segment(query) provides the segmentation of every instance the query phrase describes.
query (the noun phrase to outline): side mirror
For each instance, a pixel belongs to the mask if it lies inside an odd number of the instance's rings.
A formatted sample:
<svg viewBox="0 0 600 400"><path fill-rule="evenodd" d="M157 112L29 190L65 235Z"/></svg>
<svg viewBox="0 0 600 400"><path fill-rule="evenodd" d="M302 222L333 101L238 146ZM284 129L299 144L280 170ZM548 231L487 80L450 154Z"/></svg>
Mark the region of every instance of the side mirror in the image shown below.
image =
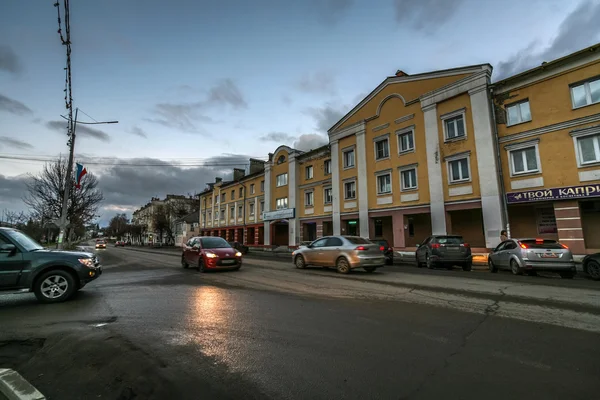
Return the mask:
<svg viewBox="0 0 600 400"><path fill-rule="evenodd" d="M416 244L416 248L419 248L421 245L420 244Z"/></svg>
<svg viewBox="0 0 600 400"><path fill-rule="evenodd" d="M4 245L0 245L0 253L7 253L11 254L12 253L16 250L16 246L12 244L2 244Z"/></svg>

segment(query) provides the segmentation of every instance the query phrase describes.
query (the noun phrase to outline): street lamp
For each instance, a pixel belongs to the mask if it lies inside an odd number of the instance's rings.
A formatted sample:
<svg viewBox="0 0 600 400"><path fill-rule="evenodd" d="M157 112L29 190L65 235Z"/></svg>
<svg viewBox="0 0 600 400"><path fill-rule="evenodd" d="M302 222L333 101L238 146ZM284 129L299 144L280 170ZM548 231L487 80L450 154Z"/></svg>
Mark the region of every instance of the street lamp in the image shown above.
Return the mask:
<svg viewBox="0 0 600 400"><path fill-rule="evenodd" d="M62 115L60 116L69 122L70 140L69 142L70 150L66 174L61 213L59 224L60 231L57 245L59 249L64 249L64 237L67 225L69 222L67 219L68 205L68 201L70 194L71 173L72 173L74 157L74 150L76 134L76 127L78 123L89 125L104 124L115 124L119 122L117 121L87 122L81 122L77 121L78 112L78 108L75 109L75 119L73 120Z"/></svg>

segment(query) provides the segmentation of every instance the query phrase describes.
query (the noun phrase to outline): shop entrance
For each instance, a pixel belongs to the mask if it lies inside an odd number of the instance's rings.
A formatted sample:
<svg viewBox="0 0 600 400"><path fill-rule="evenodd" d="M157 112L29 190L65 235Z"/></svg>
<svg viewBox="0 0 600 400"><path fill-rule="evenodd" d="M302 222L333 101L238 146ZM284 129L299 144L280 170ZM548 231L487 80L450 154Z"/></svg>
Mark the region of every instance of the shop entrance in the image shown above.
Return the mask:
<svg viewBox="0 0 600 400"><path fill-rule="evenodd" d="M485 248L486 246L483 224L482 210L479 208L472 209L449 211L451 222L449 234L461 235L466 243L468 243L474 248Z"/></svg>
<svg viewBox="0 0 600 400"><path fill-rule="evenodd" d="M386 239L392 246L394 242L393 233L393 224L391 216L384 216L382 217L375 217L370 219L371 225L369 231L369 235L371 239Z"/></svg>
<svg viewBox="0 0 600 400"><path fill-rule="evenodd" d="M581 220L584 240L586 249L591 249L595 252L600 251L600 235L597 234L600 226L600 200L595 200L593 201L581 201L580 204Z"/></svg>
<svg viewBox="0 0 600 400"><path fill-rule="evenodd" d="M324 221L323 224L323 236L332 236L333 234L333 223L329 221Z"/></svg>
<svg viewBox="0 0 600 400"><path fill-rule="evenodd" d="M317 227L316 222L312 222L303 224L302 239L304 241L312 241L316 240L317 236Z"/></svg>
<svg viewBox="0 0 600 400"><path fill-rule="evenodd" d="M343 230L342 234L350 236L358 236L359 232L360 232L359 227L359 221L356 219L352 220L349 220L343 221Z"/></svg>
<svg viewBox="0 0 600 400"><path fill-rule="evenodd" d="M281 221L275 222L271 224L271 244L277 246L288 246L289 240L289 225L287 221Z"/></svg>

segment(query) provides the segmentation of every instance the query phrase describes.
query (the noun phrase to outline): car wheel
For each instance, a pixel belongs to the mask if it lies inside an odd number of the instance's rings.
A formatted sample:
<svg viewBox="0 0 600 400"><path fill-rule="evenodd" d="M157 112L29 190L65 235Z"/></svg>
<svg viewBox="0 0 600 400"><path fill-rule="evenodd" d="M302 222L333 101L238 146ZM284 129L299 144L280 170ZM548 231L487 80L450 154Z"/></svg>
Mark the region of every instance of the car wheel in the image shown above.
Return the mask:
<svg viewBox="0 0 600 400"><path fill-rule="evenodd" d="M377 268L378 267L370 266L368 267L364 267L364 270L369 273L370 273L374 272Z"/></svg>
<svg viewBox="0 0 600 400"><path fill-rule="evenodd" d="M189 268L189 265L186 261L184 256L182 256L181 263L182 267L185 269Z"/></svg>
<svg viewBox="0 0 600 400"><path fill-rule="evenodd" d="M197 264L197 270L202 273L206 272L206 270L204 266L203 258L201 257L199 257Z"/></svg>
<svg viewBox="0 0 600 400"><path fill-rule="evenodd" d="M575 273L570 271L565 271L567 272L561 272L560 275L562 279L573 279L575 275Z"/></svg>
<svg viewBox="0 0 600 400"><path fill-rule="evenodd" d="M465 263L462 267L463 271L472 271L472 262L469 262Z"/></svg>
<svg viewBox="0 0 600 400"><path fill-rule="evenodd" d="M511 271L513 274L514 275L522 275L522 270L519 266L517 262L515 260L511 260L510 264L511 270Z"/></svg>
<svg viewBox="0 0 600 400"><path fill-rule="evenodd" d="M298 255L295 259L295 265L297 269L304 269L306 266L304 257L302 255Z"/></svg>
<svg viewBox="0 0 600 400"><path fill-rule="evenodd" d="M594 260L591 260L586 263L585 269L590 278L594 280L600 280L600 264Z"/></svg>
<svg viewBox="0 0 600 400"><path fill-rule="evenodd" d="M339 257L336 263L336 267L338 272L344 274L348 274L350 271L350 266L347 259L343 257Z"/></svg>
<svg viewBox="0 0 600 400"><path fill-rule="evenodd" d="M71 297L76 290L76 283L74 278L69 272L62 270L54 270L46 273L39 277L36 281L34 292L38 300L45 303L56 303L65 301Z"/></svg>
<svg viewBox="0 0 600 400"><path fill-rule="evenodd" d="M498 271L498 269L494 264L491 258L489 258L488 261L488 265L489 271L493 273L497 273Z"/></svg>
<svg viewBox="0 0 600 400"><path fill-rule="evenodd" d="M427 252L426 257L426 267L429 269L433 269L433 265L431 259L430 260L430 256Z"/></svg>

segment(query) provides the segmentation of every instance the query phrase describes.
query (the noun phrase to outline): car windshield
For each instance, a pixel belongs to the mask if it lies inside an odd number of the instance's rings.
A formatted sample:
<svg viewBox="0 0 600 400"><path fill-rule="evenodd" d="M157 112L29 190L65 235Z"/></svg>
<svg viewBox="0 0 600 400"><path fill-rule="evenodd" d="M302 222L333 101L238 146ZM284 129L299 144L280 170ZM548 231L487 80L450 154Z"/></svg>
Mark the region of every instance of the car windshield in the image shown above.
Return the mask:
<svg viewBox="0 0 600 400"><path fill-rule="evenodd" d="M105 244L105 242L103 241L97 241L97 244Z"/></svg>
<svg viewBox="0 0 600 400"><path fill-rule="evenodd" d="M232 247L227 241L222 238L216 237L209 237L205 238L201 238L201 244L203 248L211 249L220 248L230 248Z"/></svg>
<svg viewBox="0 0 600 400"><path fill-rule="evenodd" d="M524 240L520 240L519 242L525 245L529 248L534 249L563 249L563 246L555 240L543 239L545 240L537 239L539 240L533 239L528 239Z"/></svg>
<svg viewBox="0 0 600 400"><path fill-rule="evenodd" d="M372 242L368 240L361 237L349 236L344 238L352 244L372 244Z"/></svg>
<svg viewBox="0 0 600 400"><path fill-rule="evenodd" d="M19 231L13 230L8 230L6 232L10 238L17 242L17 243L27 251L33 251L43 249L41 245L33 239L23 233Z"/></svg>
<svg viewBox="0 0 600 400"><path fill-rule="evenodd" d="M458 236L448 236L444 237L440 237L436 238L436 242L440 244L460 244L464 243L464 241L462 237Z"/></svg>

